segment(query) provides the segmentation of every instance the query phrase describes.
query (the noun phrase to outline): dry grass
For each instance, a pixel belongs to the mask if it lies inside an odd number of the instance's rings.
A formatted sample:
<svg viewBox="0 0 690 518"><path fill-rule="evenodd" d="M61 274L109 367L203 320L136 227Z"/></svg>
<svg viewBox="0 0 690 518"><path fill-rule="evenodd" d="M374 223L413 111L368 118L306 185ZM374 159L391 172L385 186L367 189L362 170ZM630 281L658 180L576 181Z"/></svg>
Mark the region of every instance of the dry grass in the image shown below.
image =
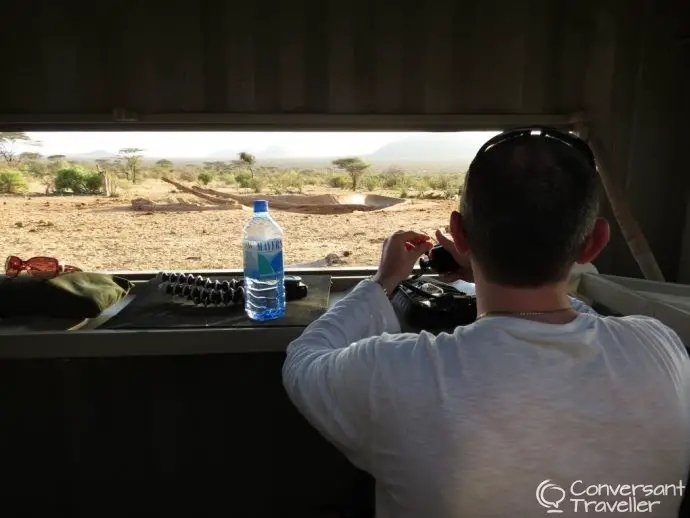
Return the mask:
<svg viewBox="0 0 690 518"><path fill-rule="evenodd" d="M170 186L158 180L148 180L115 198L88 196L0 196L0 251L6 256L12 254L25 258L37 255L54 256L67 263L89 270L140 270L238 268L242 266L241 231L250 216L250 209L206 212L164 213L144 213L131 210L130 203L133 198L143 197L159 202L175 202L178 198L193 199L170 191ZM346 259L344 264L352 266L377 264L383 239L396 230L409 229L431 233L437 228L445 226L456 201L415 201L399 210L333 215L307 215L273 211L273 216L284 229L285 261L287 265L318 260L333 252ZM306 194L344 193L340 190L319 187L305 190ZM34 190L40 192L41 186L34 186Z"/></svg>

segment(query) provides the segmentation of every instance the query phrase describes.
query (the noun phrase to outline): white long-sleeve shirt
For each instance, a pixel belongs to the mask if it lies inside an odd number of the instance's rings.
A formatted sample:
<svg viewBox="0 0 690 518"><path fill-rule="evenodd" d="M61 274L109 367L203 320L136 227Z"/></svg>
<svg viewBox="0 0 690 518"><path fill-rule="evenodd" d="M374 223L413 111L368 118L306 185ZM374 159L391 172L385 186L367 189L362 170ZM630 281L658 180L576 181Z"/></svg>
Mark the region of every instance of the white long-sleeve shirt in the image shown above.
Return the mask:
<svg viewBox="0 0 690 518"><path fill-rule="evenodd" d="M289 345L283 372L285 389L300 412L356 465L372 474L377 482L377 518L516 517L546 516L547 506L563 497L557 516L577 516L611 504L605 515L630 516L636 510L655 517L675 517L681 500L680 488L668 486L660 496L658 486L684 483L690 466L690 362L682 342L671 329L651 318L640 316L616 318L583 313L570 323L557 325L507 317L487 317L448 334L399 334L399 322L387 297L376 283L365 280ZM593 495L579 494L592 484L600 488ZM541 484L541 505L536 497Z"/></svg>

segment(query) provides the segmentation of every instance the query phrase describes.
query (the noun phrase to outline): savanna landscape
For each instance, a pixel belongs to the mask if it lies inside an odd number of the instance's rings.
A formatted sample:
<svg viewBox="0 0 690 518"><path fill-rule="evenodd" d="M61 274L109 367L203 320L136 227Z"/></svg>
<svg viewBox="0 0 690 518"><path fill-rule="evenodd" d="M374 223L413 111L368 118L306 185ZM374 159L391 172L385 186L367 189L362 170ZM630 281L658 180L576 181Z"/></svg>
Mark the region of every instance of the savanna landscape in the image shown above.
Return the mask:
<svg viewBox="0 0 690 518"><path fill-rule="evenodd" d="M12 254L26 259L38 255L55 256L65 263L91 270L152 270L234 268L242 267L241 230L251 214L251 204L245 200L258 196L287 202L288 211L275 208L270 212L284 230L285 264L293 265L317 262L341 266L376 265L383 239L395 230L408 229L431 233L447 224L450 211L456 206L465 164L379 161L353 156L319 160L264 160L244 151L226 160L148 158L142 148L122 148L115 155L99 158L41 154L40 145L25 133L0 133L0 219L3 229L0 239L0 248L6 256ZM373 198L379 205L352 211L341 203L366 203ZM327 200L315 211L299 203L316 203L312 200ZM17 151L30 145L32 151ZM300 206L289 208L293 200Z"/></svg>

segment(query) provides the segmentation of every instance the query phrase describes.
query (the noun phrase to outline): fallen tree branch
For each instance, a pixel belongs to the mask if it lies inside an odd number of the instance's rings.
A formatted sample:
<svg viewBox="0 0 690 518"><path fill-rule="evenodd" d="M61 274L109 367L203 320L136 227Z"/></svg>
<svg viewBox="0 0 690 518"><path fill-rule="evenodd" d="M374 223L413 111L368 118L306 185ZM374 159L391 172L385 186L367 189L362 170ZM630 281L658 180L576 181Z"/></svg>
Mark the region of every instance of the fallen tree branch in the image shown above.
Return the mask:
<svg viewBox="0 0 690 518"><path fill-rule="evenodd" d="M208 195L230 199L247 207L251 207L255 200L260 199L268 200L271 207L279 210L304 214L325 215L352 213L356 211L365 212L380 210L379 207L362 204L341 204L331 195L317 195L313 196L303 195L243 195L224 193L210 189L195 186L192 188L199 196ZM305 198L314 198L306 203Z"/></svg>
<svg viewBox="0 0 690 518"><path fill-rule="evenodd" d="M237 205L237 202L233 200L223 199L219 199L218 197L199 192L192 188L187 187L179 183L164 177L161 180L174 186L179 190L193 195L203 199L211 203L219 205Z"/></svg>
<svg viewBox="0 0 690 518"><path fill-rule="evenodd" d="M221 205L199 205L188 203L172 203L158 204L146 199L139 198L132 201L132 209L136 211L153 212L178 212L201 211L226 210L236 210L241 209L241 206L237 204Z"/></svg>
<svg viewBox="0 0 690 518"><path fill-rule="evenodd" d="M340 203L334 195L266 195L260 194L248 195L230 194L196 186L190 188L168 179L162 179L181 190L218 204L237 203L251 208L255 200L267 200L271 208L283 211L304 214L324 215L345 214L356 212L368 212L381 210L392 205L371 205L364 203ZM367 194L367 198L394 200L394 204L407 204L409 200L402 200Z"/></svg>
<svg viewBox="0 0 690 518"><path fill-rule="evenodd" d="M232 199L236 201L234 196L231 194L225 193L211 189L205 188L198 186L193 186L192 189L196 192L213 196L225 199Z"/></svg>

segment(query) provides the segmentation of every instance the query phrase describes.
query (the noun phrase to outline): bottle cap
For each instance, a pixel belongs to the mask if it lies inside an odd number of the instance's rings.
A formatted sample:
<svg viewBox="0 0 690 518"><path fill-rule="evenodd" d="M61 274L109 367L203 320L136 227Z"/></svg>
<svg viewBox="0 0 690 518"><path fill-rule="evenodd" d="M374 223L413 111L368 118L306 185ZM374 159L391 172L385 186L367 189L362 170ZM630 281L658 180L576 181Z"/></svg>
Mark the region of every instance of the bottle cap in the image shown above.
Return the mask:
<svg viewBox="0 0 690 518"><path fill-rule="evenodd" d="M267 212L268 210L268 202L265 200L255 200L253 205L253 209L255 213L258 212Z"/></svg>

